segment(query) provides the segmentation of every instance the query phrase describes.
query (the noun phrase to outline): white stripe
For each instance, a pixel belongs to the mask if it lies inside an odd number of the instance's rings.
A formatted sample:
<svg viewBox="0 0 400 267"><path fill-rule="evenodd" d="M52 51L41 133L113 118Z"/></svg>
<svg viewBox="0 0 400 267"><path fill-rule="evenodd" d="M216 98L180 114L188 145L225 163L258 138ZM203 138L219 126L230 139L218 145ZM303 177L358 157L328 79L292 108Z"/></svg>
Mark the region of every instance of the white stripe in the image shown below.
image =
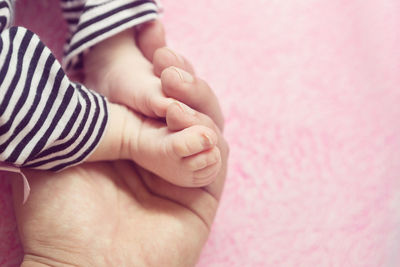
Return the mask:
<svg viewBox="0 0 400 267"><path fill-rule="evenodd" d="M9 44L10 39L7 31L3 34L3 38L1 38L3 45L2 50L0 54L0 71L1 69L5 63L5 60L7 55L10 48L10 42ZM0 95L0 103L3 101L6 90L9 88L9 85L11 81L11 79L10 75L7 75L7 71L4 78L0 85L0 92L2 92ZM2 122L3 118L3 117L1 117L0 119ZM10 71L10 67L6 70Z"/></svg>
<svg viewBox="0 0 400 267"><path fill-rule="evenodd" d="M85 136L85 135L88 131L90 124L90 123L93 119L93 117L95 110L95 105L94 98L92 94L89 94L90 104L91 102L91 107L87 121L84 121L85 125L79 137L75 142L75 143L63 151L62 155L65 155L69 153L75 149L79 144ZM63 163L66 161L70 161L78 157L76 153L73 157L70 157L66 159L64 159L53 161L36 168L37 169L49 169L53 167ZM87 141L86 144L88 143ZM78 154L79 156L79 151Z"/></svg>
<svg viewBox="0 0 400 267"><path fill-rule="evenodd" d="M66 127L66 125L69 121L70 116L71 117L78 102L77 98L76 93L74 93L71 98L69 103L64 112L64 113L59 120L54 129L50 135L45 145L41 150L42 151L54 145L55 141L59 138L63 131ZM68 88L69 84L70 84L68 79L65 75L61 86L63 88ZM58 95L57 99L63 100L63 95Z"/></svg>
<svg viewBox="0 0 400 267"><path fill-rule="evenodd" d="M8 25L6 26L7 28L11 25L10 24L14 22L15 14L15 0L8 1L6 0L7 1L10 8L10 16L7 22Z"/></svg>
<svg viewBox="0 0 400 267"><path fill-rule="evenodd" d="M14 149L22 140L27 134L30 130L34 128L37 122L41 115L44 111L45 105L49 97L41 97L40 101L31 119L27 125L26 125L25 129L18 134L3 153L7 157L11 154ZM33 148L37 141L43 134L43 130L41 131L39 130L26 146L24 150L29 152L21 153L18 159L17 164L22 164L26 159L29 155L29 153ZM50 75L46 85L43 91L43 96L47 96L51 94L52 86L48 86L54 84L55 77L59 67L54 63L50 69ZM53 117L54 111L54 107L48 114L47 119ZM44 126L46 127L46 123Z"/></svg>
<svg viewBox="0 0 400 267"><path fill-rule="evenodd" d="M119 0L115 0L107 3L86 3L86 6L94 6L92 9L88 10L83 13L81 21L87 21L95 18L120 7L131 3L135 3L136 1ZM89 0L88 2L94 2Z"/></svg>
<svg viewBox="0 0 400 267"><path fill-rule="evenodd" d="M81 149L79 154L77 153L75 157L73 159L65 160L66 163L71 162L83 155L90 147L95 142L97 137L99 134L104 118L106 113L104 108L103 107L103 100L99 99L100 110L97 122L90 138L83 148ZM105 127L101 136L100 137L98 141L90 152L83 158L80 161L73 164L70 164L66 167L70 167L75 166L86 160L97 148L102 141L102 140L104 136L104 132L107 127L108 121L106 121ZM108 108L107 105L107 101L106 104L106 109ZM54 165L53 167L57 166L58 165Z"/></svg>
<svg viewBox="0 0 400 267"><path fill-rule="evenodd" d="M19 164L23 163L32 151L38 142L44 135L49 128L53 120L56 115L59 108L62 103L63 98L68 88L68 83L61 83L59 89L58 93L51 109L48 113L42 126L34 136L24 148L21 153L19 158L24 160ZM52 129L53 133L60 135L63 129L58 128ZM57 69L54 74L60 69L59 64L56 62L54 65ZM48 98L46 96L46 101ZM42 114L45 111L43 110ZM48 86L51 87L53 86Z"/></svg>
<svg viewBox="0 0 400 267"><path fill-rule="evenodd" d="M11 54L10 60L9 62L9 66L6 72L4 80L2 86L2 90L6 91L10 86L12 80L17 68L17 64L13 64L17 59L18 53L15 52L18 51L19 46L22 39L21 35L17 34L16 35L12 44L10 42L11 40L8 32L4 34L7 34L5 39L9 42L7 46L7 48L11 48L12 46L13 51ZM2 95L4 94L0 95L0 103L2 102L6 94ZM6 59L6 55L5 55L4 59L2 59L5 64ZM9 52L8 50L6 54Z"/></svg>
<svg viewBox="0 0 400 267"><path fill-rule="evenodd" d="M7 21L8 22L10 18L11 12L10 14L10 9L6 7L4 7L0 9L0 17L2 16L6 17Z"/></svg>
<svg viewBox="0 0 400 267"><path fill-rule="evenodd" d="M78 101L81 104L82 108L79 115L78 115L70 132L64 139L56 141L42 150L43 151L51 147L53 147L66 142L72 138L76 132L79 126L88 107L85 100L84 101L83 97L79 97L78 92L79 91L75 91L73 98L77 100L75 101L74 99L75 106L70 108L69 116L63 116L62 120L66 122L71 122L70 119L73 114L73 112L75 109L76 105L78 105ZM44 157L38 158L33 160L26 164L31 164L35 163L39 161L43 161L48 159L57 157L66 154L65 150L52 154L48 155Z"/></svg>
<svg viewBox="0 0 400 267"><path fill-rule="evenodd" d="M9 118L13 119L11 115L15 108L15 107L23 92L24 87L29 66L30 60L38 42L38 40L34 40L32 37L28 46L24 56L22 59L22 66L19 79L16 84L15 88L10 88L10 86L4 87L13 91L11 98L9 100L5 99L3 100L8 102L5 111L2 116L4 118ZM10 65L16 71L12 75L9 73L5 74L11 77L8 79L12 80L14 75L17 71L18 64L18 60L17 56L19 55L18 50L21 44L21 40L25 35L27 31L17 31L16 37L14 40L13 46L15 50L13 52L13 56L16 55L16 56L11 58ZM22 110L28 106L23 105L21 110L17 110L17 115ZM8 131L6 135L7 137L11 136L12 132ZM15 124L19 123L15 120ZM1 97L4 98L4 96Z"/></svg>
<svg viewBox="0 0 400 267"><path fill-rule="evenodd" d="M34 99L36 95L36 91L38 87L43 71L43 67L50 53L48 51L44 50L40 56L37 67L35 70L32 80L27 99L22 108L15 117L14 122L11 127L8 133L11 136L15 129L22 120L27 114L30 108L34 101ZM21 76L21 81L22 79L25 84L26 79L27 78ZM27 50L27 55L24 56L28 57L33 55L29 54L29 50ZM35 38L36 44L39 43L39 39ZM28 64L23 64L25 65L29 65L29 63L31 62L27 61ZM26 75L26 71L27 70L22 70L25 72L24 75ZM5 118L10 117L8 116L4 115ZM24 85L23 83L22 88Z"/></svg>
<svg viewBox="0 0 400 267"><path fill-rule="evenodd" d="M85 50L94 45L122 31L143 23L152 20L157 19L158 15L154 13L151 13L144 16L142 16L134 20L132 20L113 29L88 41L74 50L69 52L64 58L63 66L66 67L70 61ZM70 44L70 46L77 42L73 39Z"/></svg>
<svg viewBox="0 0 400 267"><path fill-rule="evenodd" d="M105 111L103 107L103 101L100 98L99 101L100 108L99 115L97 121L90 137L88 140L80 150L71 157L63 160L56 161L40 166L35 169L50 169L54 167L63 163L70 162L74 161L83 155L95 141L100 131L101 125L103 121L105 115ZM69 167L77 165L83 161L87 158L94 152L101 140L101 138L100 137L99 143L97 143L94 149L85 157L79 162L75 163L68 166ZM90 125L90 123L93 119L91 116L88 120L87 124ZM83 135L87 133L88 131L86 130Z"/></svg>
<svg viewBox="0 0 400 267"><path fill-rule="evenodd" d="M124 10L93 24L75 33L70 43L76 43L87 37L89 35L99 30L107 27L113 24L140 13L145 11L152 10L156 11L156 6L152 3L147 3L136 7ZM106 5L99 8L94 9L90 14L86 13L83 14L80 20L80 25L92 19L110 11L109 5Z"/></svg>

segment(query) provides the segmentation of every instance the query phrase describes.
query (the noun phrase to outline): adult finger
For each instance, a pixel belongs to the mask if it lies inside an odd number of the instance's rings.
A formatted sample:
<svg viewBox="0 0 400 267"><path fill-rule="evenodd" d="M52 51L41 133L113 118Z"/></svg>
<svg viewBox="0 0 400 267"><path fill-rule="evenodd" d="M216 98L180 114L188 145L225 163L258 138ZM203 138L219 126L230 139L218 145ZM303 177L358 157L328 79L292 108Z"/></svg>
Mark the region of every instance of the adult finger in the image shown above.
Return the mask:
<svg viewBox="0 0 400 267"><path fill-rule="evenodd" d="M164 47L166 46L165 31L162 23L158 20L154 20L141 25L136 28L136 38L137 44L143 55L151 62L153 62L153 56L155 52L158 48Z"/></svg>
<svg viewBox="0 0 400 267"><path fill-rule="evenodd" d="M223 115L217 98L213 91L206 82L181 69L174 67L169 67L162 72L161 79L163 92L168 96L184 103L194 109L209 116L214 121L221 131L223 131L224 121Z"/></svg>
<svg viewBox="0 0 400 267"><path fill-rule="evenodd" d="M167 47L161 47L163 48L159 48L154 52L153 61L152 60L154 67L154 72L159 78L163 70L169 67L174 66L184 70L194 75L195 73L194 69L191 63L185 58L174 51Z"/></svg>

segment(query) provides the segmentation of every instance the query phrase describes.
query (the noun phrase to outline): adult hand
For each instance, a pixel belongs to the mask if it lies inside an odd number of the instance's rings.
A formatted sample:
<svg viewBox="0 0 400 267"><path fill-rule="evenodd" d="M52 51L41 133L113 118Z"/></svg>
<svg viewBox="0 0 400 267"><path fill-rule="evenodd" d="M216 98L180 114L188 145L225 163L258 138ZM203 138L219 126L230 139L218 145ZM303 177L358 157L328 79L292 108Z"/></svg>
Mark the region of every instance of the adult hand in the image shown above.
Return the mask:
<svg viewBox="0 0 400 267"><path fill-rule="evenodd" d="M219 105L218 101L213 92L206 82L196 77L194 69L192 65L185 57L166 47L165 29L159 20L155 20L144 24L136 28L135 40L143 56L148 60L153 63L154 70L154 74L162 79L163 89L164 93L169 97L174 98L184 103L189 104L192 108L209 116L214 121L221 131L223 130L224 120ZM189 83L182 81L176 74L176 69L182 72L193 76L193 81ZM208 101L204 100L208 98Z"/></svg>
<svg viewBox="0 0 400 267"><path fill-rule="evenodd" d="M194 265L206 240L217 209L226 173L228 146L220 133L219 140L223 167L216 181L206 188L190 189L182 188L169 184L153 174L130 162L123 161L83 164L58 173L34 171L26 171L32 190L26 205L22 205L22 186L16 179L13 185L17 222L25 255L23 266L69 265L86 266L189 266ZM186 127L193 123L200 124L218 130L212 119L198 112L185 112L172 105L168 111L167 119L173 128ZM193 83L184 94L185 102L189 107L199 102L208 103L214 96L205 83ZM208 106L213 113L218 112L220 106ZM176 82L173 77L166 75L166 82ZM202 92L200 100L198 91Z"/></svg>

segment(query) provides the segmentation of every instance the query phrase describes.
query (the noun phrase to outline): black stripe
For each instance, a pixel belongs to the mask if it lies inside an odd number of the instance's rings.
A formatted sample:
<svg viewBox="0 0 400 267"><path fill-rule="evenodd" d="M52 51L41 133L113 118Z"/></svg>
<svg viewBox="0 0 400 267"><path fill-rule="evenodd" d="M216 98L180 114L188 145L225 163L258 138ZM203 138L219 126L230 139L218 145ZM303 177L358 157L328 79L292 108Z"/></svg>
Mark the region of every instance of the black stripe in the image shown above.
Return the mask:
<svg viewBox="0 0 400 267"><path fill-rule="evenodd" d="M88 27L93 24L105 19L118 13L127 9L134 8L140 5L148 3L150 1L144 0L141 0L137 1L120 6L109 11L101 15L89 20L85 22L80 24L76 31L77 32L81 31L83 29Z"/></svg>
<svg viewBox="0 0 400 267"><path fill-rule="evenodd" d="M86 93L82 91L81 95L84 98L86 102L85 106L86 108L85 113L76 132L73 137L66 142L53 147L51 147L45 151L44 151L37 156L37 158L45 157L46 156L66 149L74 143L78 139L84 128L85 124L85 123L88 119L91 107L90 99L89 98ZM41 165L47 164L47 163L55 160L63 156L59 156L59 157L42 161L37 162L32 164L28 164L23 167L32 168L37 167ZM76 88L80 89L79 87Z"/></svg>
<svg viewBox="0 0 400 267"><path fill-rule="evenodd" d="M36 144L27 158L25 162L32 160L35 156L37 154L41 151L46 144L50 136L54 131L61 118L64 114L70 102L75 90L72 86L68 86L68 88L56 113L49 127L45 133L41 138Z"/></svg>
<svg viewBox="0 0 400 267"><path fill-rule="evenodd" d="M11 28L9 31L10 40L9 43L10 43L9 48L10 48L5 59L5 61L0 71L0 86L4 81L7 71L8 71L11 59L11 55L13 54L13 46L12 44L16 35L16 30L15 28Z"/></svg>
<svg viewBox="0 0 400 267"><path fill-rule="evenodd" d="M103 106L104 112L105 110L105 115L101 124L100 128L94 141L86 151L79 157L72 161L60 164L50 169L52 171L58 171L64 168L75 164L80 162L88 156L95 148L103 135L108 119L107 107L106 102L104 98L102 98ZM87 132L90 133L90 131Z"/></svg>
<svg viewBox="0 0 400 267"><path fill-rule="evenodd" d="M77 105L76 105L71 117L69 118L63 131L57 139L58 140L62 140L66 138L71 131L81 111L82 107L81 103L78 101ZM41 158L53 153L55 153L60 150L55 150L56 146L55 146L44 150L37 155L36 155L35 159Z"/></svg>
<svg viewBox="0 0 400 267"><path fill-rule="evenodd" d="M71 27L71 24L74 25L78 24L79 20L79 18L68 18L70 19L66 19L66 21Z"/></svg>
<svg viewBox="0 0 400 267"><path fill-rule="evenodd" d="M13 155L17 155L21 154L21 153L30 140L32 140L43 125L45 122L54 104L54 101L57 97L62 79L65 75L61 68L57 73L56 78L54 83L50 94L47 100L45 107L36 124L25 136L22 140L16 147L13 152ZM11 157L10 157L5 161L10 162L11 162Z"/></svg>
<svg viewBox="0 0 400 267"><path fill-rule="evenodd" d="M29 167L29 168L38 166L46 164L54 161L67 159L72 157L80 151L84 146L87 142L93 132L94 129L97 121L99 117L99 112L100 112L98 100L96 96L94 96L95 101L96 105L95 110L95 114L90 119L92 120L88 129L84 137L76 147L71 151L67 154L56 157L30 165L24 166L25 167ZM59 167L60 165L67 166L72 164L70 163L63 163L61 164L56 166L48 170L50 170L54 171L62 168L64 167Z"/></svg>
<svg viewBox="0 0 400 267"><path fill-rule="evenodd" d="M0 126L0 135L2 135L9 131L19 111L23 109L23 107L31 89L31 83L38 64L39 59L44 49L44 45L39 42L36 47L29 65L26 79L22 94L21 94L15 107L10 117L11 119L7 121L8 122ZM22 71L22 66L25 62L19 62L18 64ZM17 135L18 134L15 130L13 134ZM25 53L27 51L24 51L24 55ZM10 87L13 88L13 86Z"/></svg>
<svg viewBox="0 0 400 267"><path fill-rule="evenodd" d="M22 40L18 47L17 56L16 72L14 74L13 78L9 87L0 106L0 116L2 116L6 109L13 94L17 84L19 82L22 70L23 59L30 42L33 36L32 32L26 31ZM13 49L14 42L10 42L10 50L14 50Z"/></svg>
<svg viewBox="0 0 400 267"><path fill-rule="evenodd" d="M3 2L0 2L0 9L5 8L10 9L10 8L9 4L5 1L1 1Z"/></svg>
<svg viewBox="0 0 400 267"><path fill-rule="evenodd" d="M89 35L85 38L75 43L71 46L69 50L71 50L66 54L71 54L73 51L89 41L95 38L120 26L126 23L139 17L147 15L147 14L156 13L156 12L152 10L148 10L127 18L123 20L113 24L105 28L103 28Z"/></svg>
<svg viewBox="0 0 400 267"><path fill-rule="evenodd" d="M100 109L98 100L96 96L94 96L95 104L96 102L95 110L95 114L90 118L91 122L89 127L84 137L76 147L66 155L63 155L50 159L49 162L66 159L73 157L76 154L82 149L89 139L92 134L99 116ZM59 169L59 165L50 169L51 170ZM68 163L64 163L60 165L71 165Z"/></svg>
<svg viewBox="0 0 400 267"><path fill-rule="evenodd" d="M5 16L0 16L0 33L4 30L7 25L8 18Z"/></svg>
<svg viewBox="0 0 400 267"><path fill-rule="evenodd" d="M42 97L42 94L49 79L49 78L51 67L55 61L55 59L53 56L49 56L44 66L44 70L42 74L41 79L38 85L36 92L35 98L31 106L26 115L21 121L15 129L13 134L7 142L6 146L7 145L16 137L19 132L20 132L27 126L31 119ZM39 44L43 45L43 42Z"/></svg>
<svg viewBox="0 0 400 267"><path fill-rule="evenodd" d="M80 5L80 6L73 7L69 7L65 8L63 6L62 11L66 13L72 12L70 13L77 12L81 11L81 13L84 9L84 5Z"/></svg>
<svg viewBox="0 0 400 267"><path fill-rule="evenodd" d="M0 16L0 33L4 30L7 25L7 21L10 19L6 16ZM8 9L11 13L10 9L10 7L8 3L9 2L3 1L1 1L0 4L0 9ZM1 53L1 48L0 51Z"/></svg>
<svg viewBox="0 0 400 267"><path fill-rule="evenodd" d="M3 49L3 41L1 37L0 40L0 55ZM1 87L1 82L0 85Z"/></svg>
<svg viewBox="0 0 400 267"><path fill-rule="evenodd" d="M79 115L82 108L82 106L79 101L78 101L73 113L72 112L72 116L69 118L65 128L58 138L58 140L62 140L66 138L67 136L71 131Z"/></svg>

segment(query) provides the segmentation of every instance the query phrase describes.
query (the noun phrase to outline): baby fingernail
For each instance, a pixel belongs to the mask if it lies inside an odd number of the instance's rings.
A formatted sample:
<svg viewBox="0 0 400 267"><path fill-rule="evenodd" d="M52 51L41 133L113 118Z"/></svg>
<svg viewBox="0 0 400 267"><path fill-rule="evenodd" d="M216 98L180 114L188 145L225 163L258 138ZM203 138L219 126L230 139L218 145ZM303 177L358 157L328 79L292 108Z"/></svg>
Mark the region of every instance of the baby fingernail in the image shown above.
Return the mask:
<svg viewBox="0 0 400 267"><path fill-rule="evenodd" d="M192 83L194 80L193 76L187 72L179 69L175 67L172 68L178 73L178 74L181 80L188 83Z"/></svg>
<svg viewBox="0 0 400 267"><path fill-rule="evenodd" d="M204 147L208 147L213 145L213 142L211 138L208 134L204 134L202 135L203 137L203 145Z"/></svg>

